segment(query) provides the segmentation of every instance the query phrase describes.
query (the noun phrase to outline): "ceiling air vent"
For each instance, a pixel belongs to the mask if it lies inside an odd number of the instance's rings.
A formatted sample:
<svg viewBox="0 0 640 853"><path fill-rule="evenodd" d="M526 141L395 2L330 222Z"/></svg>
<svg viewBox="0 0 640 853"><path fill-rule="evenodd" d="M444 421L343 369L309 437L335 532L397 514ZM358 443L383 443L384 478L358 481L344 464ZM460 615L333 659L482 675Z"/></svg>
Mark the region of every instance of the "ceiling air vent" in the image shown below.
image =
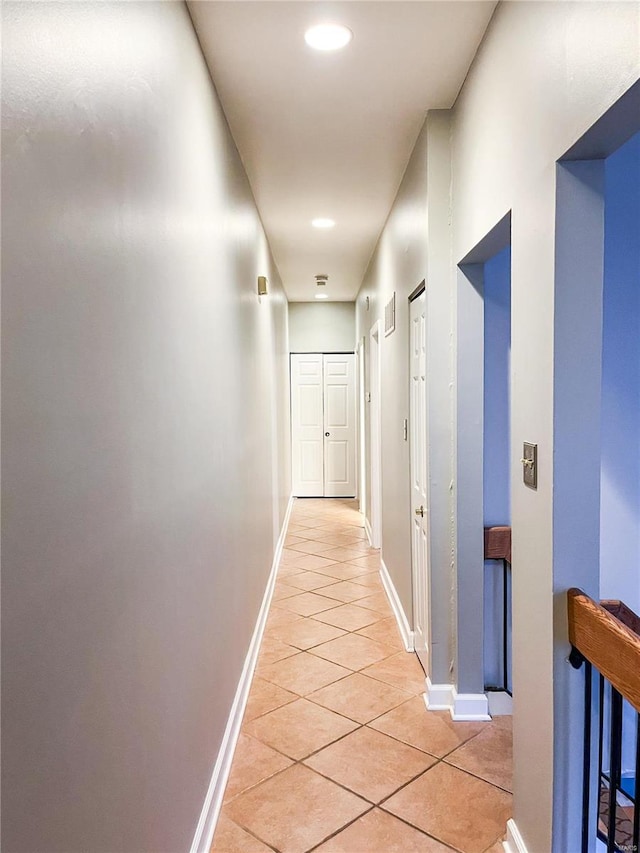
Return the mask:
<svg viewBox="0 0 640 853"><path fill-rule="evenodd" d="M328 275L325 274L315 275L316 284L319 288L320 287L326 286L328 279Z"/></svg>

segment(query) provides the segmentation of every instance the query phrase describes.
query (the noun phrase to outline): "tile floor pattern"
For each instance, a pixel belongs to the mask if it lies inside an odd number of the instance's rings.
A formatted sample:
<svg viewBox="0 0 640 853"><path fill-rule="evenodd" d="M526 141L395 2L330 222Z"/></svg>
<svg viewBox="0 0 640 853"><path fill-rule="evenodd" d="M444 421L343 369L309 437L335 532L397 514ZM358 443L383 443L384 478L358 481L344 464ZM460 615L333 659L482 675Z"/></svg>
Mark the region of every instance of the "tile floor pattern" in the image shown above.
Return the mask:
<svg viewBox="0 0 640 853"><path fill-rule="evenodd" d="M489 723L454 723L447 712L426 712L423 701L424 679L416 657L405 652L378 573L379 553L369 548L354 500L296 499L263 642L211 853L423 853L499 853L511 807L511 717L501 717Z"/></svg>

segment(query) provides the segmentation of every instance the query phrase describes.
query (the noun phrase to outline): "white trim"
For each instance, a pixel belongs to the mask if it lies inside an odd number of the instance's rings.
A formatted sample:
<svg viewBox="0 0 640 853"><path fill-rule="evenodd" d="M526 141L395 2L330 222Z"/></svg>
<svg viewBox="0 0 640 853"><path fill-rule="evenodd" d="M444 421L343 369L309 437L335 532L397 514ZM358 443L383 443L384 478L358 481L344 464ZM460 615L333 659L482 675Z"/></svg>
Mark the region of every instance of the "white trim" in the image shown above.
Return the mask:
<svg viewBox="0 0 640 853"><path fill-rule="evenodd" d="M505 853L528 853L525 843L513 819L509 819L507 823L507 835L506 839L503 843Z"/></svg>
<svg viewBox="0 0 640 853"><path fill-rule="evenodd" d="M450 713L453 720L460 721L491 721L488 709L488 702L486 694L466 694L458 693L454 686L452 693L452 704L450 708Z"/></svg>
<svg viewBox="0 0 640 853"><path fill-rule="evenodd" d="M397 622L398 626L406 651L410 652L414 651L413 632L411 629L403 607L384 561L381 558L380 565L380 572L381 580Z"/></svg>
<svg viewBox="0 0 640 853"><path fill-rule="evenodd" d="M492 717L497 716L513 716L513 698L505 691L487 691L489 713Z"/></svg>
<svg viewBox="0 0 640 853"><path fill-rule="evenodd" d="M281 531L275 551L272 566L254 631L229 716L200 817L190 849L190 853L206 853L210 850L240 730L272 597L279 563L295 497L290 496Z"/></svg>
<svg viewBox="0 0 640 853"><path fill-rule="evenodd" d="M370 545L373 547L372 542L372 531L370 523L367 517L365 515L364 520L364 530Z"/></svg>
<svg viewBox="0 0 640 853"><path fill-rule="evenodd" d="M425 704L428 710L450 710L453 704L454 685L445 683L441 684L433 684L427 675L426 682L427 688L424 697Z"/></svg>

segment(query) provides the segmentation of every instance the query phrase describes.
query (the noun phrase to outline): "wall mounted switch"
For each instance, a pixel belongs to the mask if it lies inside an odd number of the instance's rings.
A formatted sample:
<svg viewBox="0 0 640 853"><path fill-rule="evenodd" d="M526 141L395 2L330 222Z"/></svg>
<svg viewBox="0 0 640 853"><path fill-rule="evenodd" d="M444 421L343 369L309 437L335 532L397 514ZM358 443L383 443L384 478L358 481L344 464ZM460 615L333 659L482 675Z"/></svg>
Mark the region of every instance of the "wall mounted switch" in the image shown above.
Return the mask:
<svg viewBox="0 0 640 853"><path fill-rule="evenodd" d="M523 467L523 480L524 484L534 489L537 489L537 444L523 442L523 457L521 460Z"/></svg>

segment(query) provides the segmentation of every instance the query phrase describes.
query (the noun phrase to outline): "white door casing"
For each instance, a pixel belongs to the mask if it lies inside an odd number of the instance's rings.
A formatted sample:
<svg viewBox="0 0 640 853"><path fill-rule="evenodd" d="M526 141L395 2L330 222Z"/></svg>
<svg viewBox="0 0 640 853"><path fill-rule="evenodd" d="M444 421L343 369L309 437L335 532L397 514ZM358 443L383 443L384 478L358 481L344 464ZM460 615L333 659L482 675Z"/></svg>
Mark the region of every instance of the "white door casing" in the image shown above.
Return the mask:
<svg viewBox="0 0 640 853"><path fill-rule="evenodd" d="M324 497L347 497L356 495L356 405L355 382L355 354L323 354L324 378Z"/></svg>
<svg viewBox="0 0 640 853"><path fill-rule="evenodd" d="M291 354L292 465L292 493L299 497L353 497L356 493L356 413L355 354L312 354Z"/></svg>
<svg viewBox="0 0 640 853"><path fill-rule="evenodd" d="M365 337L359 340L357 352L358 376L358 486L359 511L366 516L366 432L365 428L366 422L365 350Z"/></svg>
<svg viewBox="0 0 640 853"><path fill-rule="evenodd" d="M381 465L381 411L380 407L381 385L380 369L381 325L379 319L373 326L370 332L369 395L370 402L369 435L371 486L371 543L374 548L381 548L382 488Z"/></svg>
<svg viewBox="0 0 640 853"><path fill-rule="evenodd" d="M427 397L426 360L426 293L424 289L410 304L410 463L411 485L412 572L414 648L427 675L429 674L430 618L429 539L428 472Z"/></svg>
<svg viewBox="0 0 640 853"><path fill-rule="evenodd" d="M312 353L291 355L291 406L292 428L292 476L293 494L300 497L322 496L324 492L324 448L323 363L321 354Z"/></svg>

